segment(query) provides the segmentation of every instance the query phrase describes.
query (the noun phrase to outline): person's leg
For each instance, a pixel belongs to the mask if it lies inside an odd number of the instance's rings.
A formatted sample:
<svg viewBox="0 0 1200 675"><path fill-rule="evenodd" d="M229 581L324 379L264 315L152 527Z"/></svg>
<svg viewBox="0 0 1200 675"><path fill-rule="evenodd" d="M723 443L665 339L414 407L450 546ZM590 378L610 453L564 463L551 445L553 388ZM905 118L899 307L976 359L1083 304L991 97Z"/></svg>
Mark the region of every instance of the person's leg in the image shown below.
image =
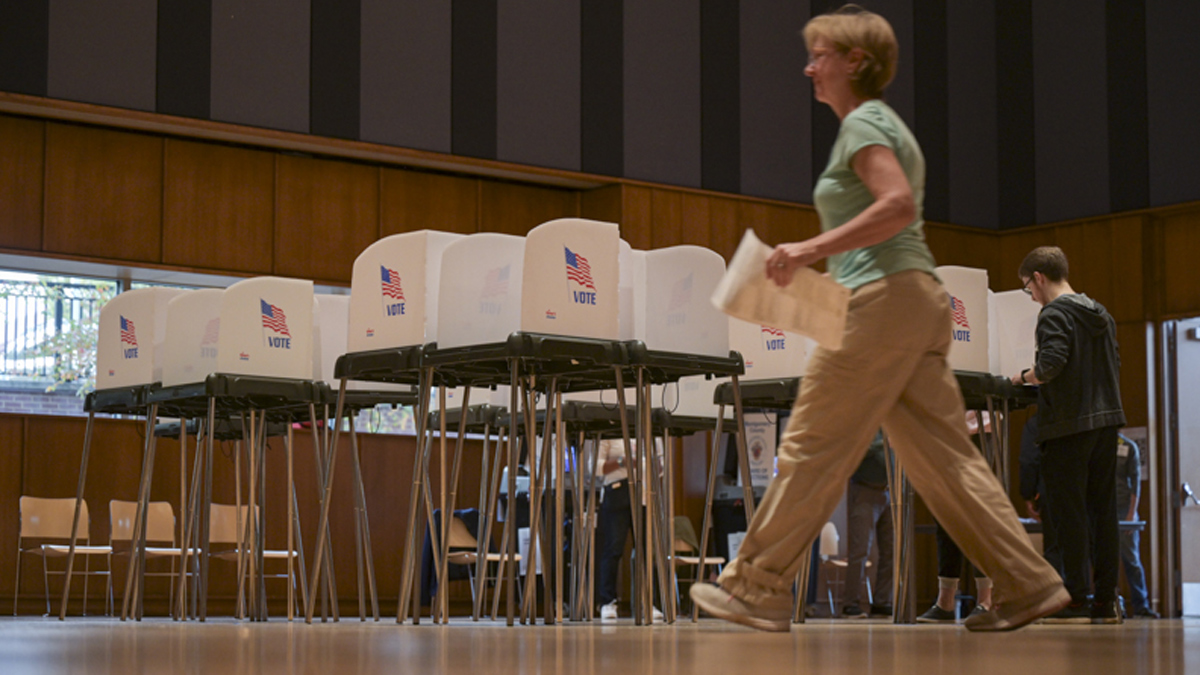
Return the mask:
<svg viewBox="0 0 1200 675"><path fill-rule="evenodd" d="M618 599L617 584L619 570L624 552L627 534L631 527L631 511L627 481L621 481L619 487L605 487L604 496L597 513L596 532L596 606L601 607Z"/></svg>
<svg viewBox="0 0 1200 675"><path fill-rule="evenodd" d="M930 320L931 339L914 368L895 407L887 415L883 425L899 461L935 517L959 545L965 555L996 583L995 600L998 604L1012 603L997 619L977 624L975 629L1014 629L1035 618L1047 607L1058 608L1061 586L1057 573L1035 552L1006 492L968 436L962 397L947 359L951 333L943 328L950 324L948 299L942 286L934 284L925 290L936 298L944 314L937 320Z"/></svg>
<svg viewBox="0 0 1200 675"><path fill-rule="evenodd" d="M1115 601L1119 582L1119 530L1115 491L1116 473L1116 451L1118 440L1116 427L1108 427L1088 433L1094 437L1089 460L1087 494L1090 525L1094 534L1092 545L1092 560L1095 590L1095 603L1100 604L1110 604Z"/></svg>
<svg viewBox="0 0 1200 675"><path fill-rule="evenodd" d="M791 588L803 556L836 506L851 475L860 462L886 411L893 405L920 353L908 328L920 330L921 313L908 311L903 298L896 298L889 278L857 289L851 298L844 343L840 350L817 349L808 364L799 395L778 451L778 471L756 512L736 559L730 562L718 580L726 593L750 605L769 603L790 607Z"/></svg>
<svg viewBox="0 0 1200 675"><path fill-rule="evenodd" d="M883 608L890 607L892 603L894 564L894 531L888 492L884 490L877 491L876 511L875 538L878 553L875 580L873 588L873 607Z"/></svg>
<svg viewBox="0 0 1200 675"><path fill-rule="evenodd" d="M1131 593L1131 614L1135 615L1150 608L1144 572L1140 560L1140 536L1137 530L1120 531L1120 552L1126 577Z"/></svg>
<svg viewBox="0 0 1200 675"><path fill-rule="evenodd" d="M1050 512L1058 548L1061 554L1064 584L1071 595L1073 604L1081 604L1087 601L1091 588L1090 559L1092 550L1087 509L1088 459L1092 447L1082 441L1080 433L1070 436L1049 440L1045 443L1042 458L1042 472L1046 490L1044 496L1046 507Z"/></svg>
<svg viewBox="0 0 1200 675"><path fill-rule="evenodd" d="M961 550L939 522L935 521L935 537L937 548L939 591L935 605L945 612L954 612L956 599L963 567L964 559Z"/></svg>
<svg viewBox="0 0 1200 675"><path fill-rule="evenodd" d="M874 508L871 489L850 481L847 487L847 564L843 596L843 608L860 608L859 604L863 577L874 533Z"/></svg>

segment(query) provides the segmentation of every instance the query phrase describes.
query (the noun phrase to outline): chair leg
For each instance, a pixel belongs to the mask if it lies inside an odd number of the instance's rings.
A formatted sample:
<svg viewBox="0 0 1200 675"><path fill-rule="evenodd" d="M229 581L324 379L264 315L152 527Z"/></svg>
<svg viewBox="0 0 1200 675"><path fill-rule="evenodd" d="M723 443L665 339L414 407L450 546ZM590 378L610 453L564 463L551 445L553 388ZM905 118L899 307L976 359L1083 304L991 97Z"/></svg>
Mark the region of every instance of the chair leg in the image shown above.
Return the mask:
<svg viewBox="0 0 1200 675"><path fill-rule="evenodd" d="M42 557L43 561L44 584L46 604L47 611L45 612L48 617L50 613L48 578L47 556L43 553Z"/></svg>
<svg viewBox="0 0 1200 675"><path fill-rule="evenodd" d="M21 550L19 542L18 544L16 559L16 576L14 586L13 616L16 616L18 611L18 606L20 586L21 566Z"/></svg>

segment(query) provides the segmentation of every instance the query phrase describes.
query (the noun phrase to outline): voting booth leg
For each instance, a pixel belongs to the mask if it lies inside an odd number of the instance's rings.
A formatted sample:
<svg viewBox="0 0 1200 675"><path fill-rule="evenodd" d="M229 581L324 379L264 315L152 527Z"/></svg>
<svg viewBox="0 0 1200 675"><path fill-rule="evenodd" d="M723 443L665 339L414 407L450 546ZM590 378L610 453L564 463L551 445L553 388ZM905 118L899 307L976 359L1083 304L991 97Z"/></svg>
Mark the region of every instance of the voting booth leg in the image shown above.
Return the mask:
<svg viewBox="0 0 1200 675"><path fill-rule="evenodd" d="M725 404L719 404L709 461L709 467L704 509L700 536L696 577L696 583L705 583L708 544L712 523L712 513L720 449L720 441L722 436L725 408ZM692 621L697 622L700 608L693 602L692 607Z"/></svg>
<svg viewBox="0 0 1200 675"><path fill-rule="evenodd" d="M731 379L737 429L735 434L738 454L739 470L743 478L743 493L747 527L752 523L755 508L755 503L749 457L746 440L744 408L743 407L739 379L737 375L733 375Z"/></svg>
<svg viewBox="0 0 1200 675"><path fill-rule="evenodd" d="M481 456L479 507L481 519L477 530L475 572L473 580L472 609L472 620L477 622L480 618L484 592L486 588L485 577L488 563L487 556L490 551L488 544L491 534L491 493L489 488L492 484L489 469L499 461L492 462L490 454L491 446L491 426L485 423Z"/></svg>
<svg viewBox="0 0 1200 675"><path fill-rule="evenodd" d="M449 532L457 504L457 493L461 470L463 447L465 442L467 414L469 408L471 388L467 386L464 390L458 429L456 431L455 451L448 488L449 492L442 514L442 535L440 539L441 557L438 592L442 623L447 624L449 619L448 560L450 551ZM439 416L443 431L443 439L446 422L445 407Z"/></svg>
<svg viewBox="0 0 1200 675"><path fill-rule="evenodd" d="M620 366L614 366L616 384L617 404L619 413L625 464L627 468L632 520L633 549L635 557L640 561L645 559L645 550L643 523L640 478L638 474L638 465L633 456L630 436L627 405L625 395L624 375ZM632 600L635 625L642 625L642 602L638 591L644 583L644 577L635 569L633 579L635 590Z"/></svg>
<svg viewBox="0 0 1200 675"><path fill-rule="evenodd" d="M147 418L145 424L145 439L143 449L143 459L141 479L139 484L138 503L132 530L130 555L123 595L122 622L136 615L138 594L136 585L140 578L138 566L140 552L144 552L143 533L146 515L146 505L149 495L149 484L152 476L154 447L153 440L154 411Z"/></svg>
<svg viewBox="0 0 1200 675"><path fill-rule="evenodd" d="M423 503L425 446L428 427L429 399L431 394L431 384L428 369L422 368L419 379L416 412L416 444L414 456L407 527L402 562L402 570L399 600L397 611L397 623L403 623L410 610L410 604L414 599L419 602L419 595L413 596L415 551L418 541L417 530L421 508ZM414 623L418 621L419 610L412 612Z"/></svg>
<svg viewBox="0 0 1200 675"><path fill-rule="evenodd" d="M295 614L302 614L307 607L309 596L308 579L306 571L306 565L302 532L300 524L300 513L294 479L294 445L293 424L288 424L286 451L287 456L289 483L288 487L289 529L289 551L295 551L295 557L296 567L291 566L289 557L289 588L293 590L298 582L300 590L299 602L294 606Z"/></svg>
<svg viewBox="0 0 1200 675"><path fill-rule="evenodd" d="M508 572L515 563L515 554L510 553L510 533L515 527L515 499L513 491L509 493L504 524L501 530L501 553L492 600L491 619L496 620L499 616L500 599L502 595L501 591L508 577ZM493 500L498 500L500 482L500 461L507 467L507 459L514 451L512 428L516 423L514 418L510 416L510 428L502 429L500 435L504 443L504 450L502 454L498 448L496 458L498 464L494 472L496 476L494 480ZM498 517L498 501L492 504L493 517ZM506 482L505 490L509 489Z"/></svg>
<svg viewBox="0 0 1200 675"><path fill-rule="evenodd" d="M587 569L584 591L586 598L585 604L587 621L592 621L595 614L595 570L596 532L598 509L598 490L589 483L588 498L587 544L588 550L585 558ZM591 469L588 475L590 481L592 476L596 476L598 468L597 464L598 460L600 440L600 434L596 434L593 447Z"/></svg>
<svg viewBox="0 0 1200 675"><path fill-rule="evenodd" d="M801 565L796 578L796 588L792 623L797 624L803 624L806 620L805 612L807 603L809 581L813 573L811 549L814 542L809 542L804 549Z"/></svg>
<svg viewBox="0 0 1200 675"><path fill-rule="evenodd" d="M557 623L564 622L564 601L563 597L565 569L564 565L565 529L565 503L566 481L565 471L566 459L566 446L563 434L562 407L562 393L557 390L556 383L552 380L551 389L554 393L555 421L554 425L555 447L555 517L554 521L555 527L554 602L554 618Z"/></svg>
<svg viewBox="0 0 1200 675"><path fill-rule="evenodd" d="M198 514L200 525L199 539L200 571L197 596L199 621L204 622L207 617L207 598L210 552L209 540L211 523L210 512L212 492L213 459L214 449L216 397L209 397L206 428L207 432L204 455L204 463L202 483L203 495L199 505Z"/></svg>
<svg viewBox="0 0 1200 675"><path fill-rule="evenodd" d="M197 518L203 472L204 445L209 430L201 423L196 438L196 452L194 453L191 484L187 502L180 506L183 510L183 534L181 540L180 577L177 581L178 587L174 615L175 621L182 621L196 614L194 610L189 611L189 596L193 606L198 592L189 593L188 577L190 573L193 585L198 584L198 562L199 542L195 541L199 526ZM186 427L186 418L183 422Z"/></svg>
<svg viewBox="0 0 1200 675"><path fill-rule="evenodd" d="M69 597L69 592L77 542L77 536L86 479L87 468L94 427L95 412L89 412L85 429L84 442L81 457L70 544L68 550L59 617L60 621L65 619ZM19 560L18 562L18 584L14 590L14 616L17 612L17 601L19 597Z"/></svg>
<svg viewBox="0 0 1200 675"><path fill-rule="evenodd" d="M361 463L361 458L354 414L349 414L348 419L356 492L356 527L359 531L357 554L360 560L359 573L360 619L366 620L362 605L362 584L364 574L371 607L371 615L375 622L380 620L377 589L369 520Z"/></svg>

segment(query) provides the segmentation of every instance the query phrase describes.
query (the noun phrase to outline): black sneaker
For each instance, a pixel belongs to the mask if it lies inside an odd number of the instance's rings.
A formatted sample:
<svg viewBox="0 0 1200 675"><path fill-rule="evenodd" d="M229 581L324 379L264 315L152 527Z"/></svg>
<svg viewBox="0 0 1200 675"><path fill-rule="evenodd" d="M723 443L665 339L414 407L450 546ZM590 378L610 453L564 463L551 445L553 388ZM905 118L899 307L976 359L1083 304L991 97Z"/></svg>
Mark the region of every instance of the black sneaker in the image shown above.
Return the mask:
<svg viewBox="0 0 1200 675"><path fill-rule="evenodd" d="M1043 622L1047 624L1088 624L1092 623L1092 613L1090 605L1084 602L1072 602L1066 607L1059 611L1044 618Z"/></svg>
<svg viewBox="0 0 1200 675"><path fill-rule="evenodd" d="M1096 602L1091 605L1090 613L1091 623L1096 624L1119 624L1123 623L1123 617L1115 601L1108 602Z"/></svg>
<svg viewBox="0 0 1200 675"><path fill-rule="evenodd" d="M875 616L883 616L890 617L894 615L893 606L890 604L872 604L870 607L870 615Z"/></svg>
<svg viewBox="0 0 1200 675"><path fill-rule="evenodd" d="M858 604L854 604L852 605L848 605L843 608L841 615L842 618L853 619L863 619L867 617L867 615Z"/></svg>
<svg viewBox="0 0 1200 675"><path fill-rule="evenodd" d="M917 623L936 623L940 624L955 623L957 618L955 612L942 609L936 604L915 619Z"/></svg>
<svg viewBox="0 0 1200 675"><path fill-rule="evenodd" d="M1135 611L1132 618L1145 619L1160 619L1161 615L1153 609L1146 607Z"/></svg>
<svg viewBox="0 0 1200 675"><path fill-rule="evenodd" d="M986 613L990 610L982 605L976 605L972 611L970 612L969 616L978 616Z"/></svg>

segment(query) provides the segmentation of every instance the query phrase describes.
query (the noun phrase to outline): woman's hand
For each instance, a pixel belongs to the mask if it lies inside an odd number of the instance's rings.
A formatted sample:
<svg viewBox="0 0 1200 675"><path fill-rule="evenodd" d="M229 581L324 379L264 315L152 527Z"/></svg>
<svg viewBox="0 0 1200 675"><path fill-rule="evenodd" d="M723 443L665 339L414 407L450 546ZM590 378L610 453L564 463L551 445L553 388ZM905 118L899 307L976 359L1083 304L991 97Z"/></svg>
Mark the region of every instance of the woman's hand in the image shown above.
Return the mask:
<svg viewBox="0 0 1200 675"><path fill-rule="evenodd" d="M766 260L766 276L780 287L786 287L792 280L796 269L806 266L818 261L823 257L809 241L796 242L777 245Z"/></svg>

